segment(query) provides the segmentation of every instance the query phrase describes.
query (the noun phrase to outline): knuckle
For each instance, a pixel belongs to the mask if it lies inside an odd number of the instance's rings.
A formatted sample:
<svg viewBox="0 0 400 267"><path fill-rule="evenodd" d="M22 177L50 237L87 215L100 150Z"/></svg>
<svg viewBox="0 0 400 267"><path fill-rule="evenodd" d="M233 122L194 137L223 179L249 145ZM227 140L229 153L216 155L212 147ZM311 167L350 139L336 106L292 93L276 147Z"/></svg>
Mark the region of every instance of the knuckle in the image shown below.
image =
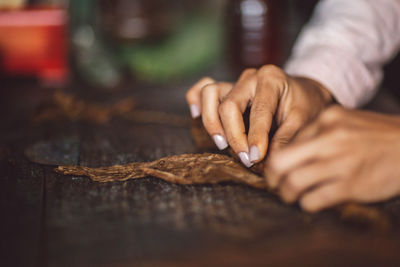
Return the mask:
<svg viewBox="0 0 400 267"><path fill-rule="evenodd" d="M218 89L218 84L216 83L211 83L206 85L202 88L201 93L202 96L209 95L211 93L212 93Z"/></svg>
<svg viewBox="0 0 400 267"><path fill-rule="evenodd" d="M336 122L337 121L341 118L343 113L343 109L339 107L335 106L333 107L332 107L323 112L321 116L321 120L326 123Z"/></svg>
<svg viewBox="0 0 400 267"><path fill-rule="evenodd" d="M212 78L208 77L204 77L201 79L192 87L186 92L186 99L188 102L193 101L195 100L196 96L198 93L198 88L201 86L207 85L208 84L215 83L215 82Z"/></svg>
<svg viewBox="0 0 400 267"><path fill-rule="evenodd" d="M218 88L227 87L231 87L229 88L233 87L233 84L228 82L223 81L221 82L216 83L218 86Z"/></svg>
<svg viewBox="0 0 400 267"><path fill-rule="evenodd" d="M250 75L253 75L258 71L254 68L249 68L245 70L244 70L241 75L240 77L246 77Z"/></svg>
<svg viewBox="0 0 400 267"><path fill-rule="evenodd" d="M226 99L219 105L218 110L220 115L222 116L229 115L232 110L236 108L236 104L231 100L230 99Z"/></svg>
<svg viewBox="0 0 400 267"><path fill-rule="evenodd" d="M213 83L214 81L211 77L205 76L207 77L203 77L198 83L198 84L202 84Z"/></svg>
<svg viewBox="0 0 400 267"><path fill-rule="evenodd" d="M284 78L286 75L282 69L275 65L269 64L270 65L266 65L260 68L259 73L261 75L271 75L279 77L283 76Z"/></svg>

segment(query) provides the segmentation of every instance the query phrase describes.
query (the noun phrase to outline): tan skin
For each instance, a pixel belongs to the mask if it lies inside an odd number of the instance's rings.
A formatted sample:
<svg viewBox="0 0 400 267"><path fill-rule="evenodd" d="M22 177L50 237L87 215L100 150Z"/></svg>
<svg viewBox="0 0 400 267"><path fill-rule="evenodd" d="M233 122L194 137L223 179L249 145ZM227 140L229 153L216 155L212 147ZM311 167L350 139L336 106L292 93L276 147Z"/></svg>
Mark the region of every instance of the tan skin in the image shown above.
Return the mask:
<svg viewBox="0 0 400 267"><path fill-rule="evenodd" d="M310 212L315 212L345 202L356 202L367 203L387 200L400 194L400 117L379 114L371 112L348 110L337 106L333 106L325 111L311 124L299 133L289 145L274 153L267 161L267 181L271 187L277 189L284 201L291 203L298 201L303 209Z"/></svg>
<svg viewBox="0 0 400 267"><path fill-rule="evenodd" d="M385 200L400 194L400 117L383 115L364 111L350 111L337 106L331 107L333 100L328 90L316 82L309 79L289 76L277 67L268 65L258 70L252 69L246 70L235 84L216 82L209 78L204 78L192 87L187 94L187 101L190 106L196 105L201 114L204 126L211 136L219 135L225 138L227 142L236 153L252 154L251 163L259 162L265 158L268 149L270 155L267 160L265 172L268 184L279 192L283 200L289 203L299 202L304 211L315 212L347 201L366 202L373 202ZM242 114L250 105L250 129L246 136ZM272 140L267 140L273 117L277 121L278 129ZM257 158L253 157L258 153L251 153L255 146L259 152Z"/></svg>
<svg viewBox="0 0 400 267"><path fill-rule="evenodd" d="M292 77L284 73L279 67L268 65L258 69L247 69L235 84L216 82L209 78L203 78L188 91L186 97L189 106L195 106L199 108L205 128L211 136L219 135L223 137L234 151L238 154L243 152L250 156L250 150L256 151L251 158L251 164L263 161L269 146L273 149L287 143L304 125L312 120L325 108L332 102L332 98L328 90L310 79ZM267 137L274 117L279 127L270 145ZM246 133L242 115L250 105L250 122L248 136Z"/></svg>

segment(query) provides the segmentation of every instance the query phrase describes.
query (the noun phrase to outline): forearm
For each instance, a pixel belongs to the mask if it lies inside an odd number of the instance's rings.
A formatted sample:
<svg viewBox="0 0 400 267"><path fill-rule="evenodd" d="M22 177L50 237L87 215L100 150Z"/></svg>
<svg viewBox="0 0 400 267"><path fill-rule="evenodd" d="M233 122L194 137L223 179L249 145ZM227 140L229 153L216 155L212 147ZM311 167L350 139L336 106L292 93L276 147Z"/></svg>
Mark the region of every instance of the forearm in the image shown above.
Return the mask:
<svg viewBox="0 0 400 267"><path fill-rule="evenodd" d="M400 0L384 0L380 1L370 0L324 0L318 5L312 19L302 32L294 47L292 55L286 65L285 70L292 75L310 78L324 85L332 94L341 105L353 108L366 103L374 94L378 85L382 78L382 70L383 64L392 58L400 46Z"/></svg>

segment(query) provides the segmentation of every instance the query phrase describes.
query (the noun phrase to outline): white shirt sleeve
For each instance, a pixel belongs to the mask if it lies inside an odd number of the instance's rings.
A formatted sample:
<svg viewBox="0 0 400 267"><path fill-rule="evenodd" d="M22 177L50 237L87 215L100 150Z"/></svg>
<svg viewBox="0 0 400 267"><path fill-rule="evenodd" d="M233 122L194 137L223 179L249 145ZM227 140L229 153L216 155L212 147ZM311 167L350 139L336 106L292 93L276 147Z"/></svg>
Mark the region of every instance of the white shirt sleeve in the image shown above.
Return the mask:
<svg viewBox="0 0 400 267"><path fill-rule="evenodd" d="M339 103L346 107L353 108L363 105L373 97L383 76L383 65L394 56L400 47L400 0L322 0L317 6L310 22L305 26L296 42L291 55L285 66L285 70L289 75L306 77L316 80L328 88Z"/></svg>

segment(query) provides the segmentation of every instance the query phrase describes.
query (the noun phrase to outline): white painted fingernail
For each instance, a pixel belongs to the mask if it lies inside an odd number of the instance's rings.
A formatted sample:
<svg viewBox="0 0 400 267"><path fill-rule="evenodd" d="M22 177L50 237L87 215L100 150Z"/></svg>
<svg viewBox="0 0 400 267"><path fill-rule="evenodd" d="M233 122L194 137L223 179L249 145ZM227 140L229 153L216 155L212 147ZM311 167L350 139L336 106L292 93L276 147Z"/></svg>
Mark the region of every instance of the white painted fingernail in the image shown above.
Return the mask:
<svg viewBox="0 0 400 267"><path fill-rule="evenodd" d="M215 143L220 150L223 150L227 148L228 146L226 139L223 136L219 135L215 135L212 137Z"/></svg>
<svg viewBox="0 0 400 267"><path fill-rule="evenodd" d="M253 163L259 160L260 158L260 154L259 150L257 146L252 146L250 149L250 162L254 162Z"/></svg>
<svg viewBox="0 0 400 267"><path fill-rule="evenodd" d="M190 106L190 110L192 118L196 118L200 116L200 111L197 105L194 104Z"/></svg>
<svg viewBox="0 0 400 267"><path fill-rule="evenodd" d="M249 156L248 153L244 152L240 152L238 155L244 165L248 168L249 168L254 165L254 164L250 162Z"/></svg>

